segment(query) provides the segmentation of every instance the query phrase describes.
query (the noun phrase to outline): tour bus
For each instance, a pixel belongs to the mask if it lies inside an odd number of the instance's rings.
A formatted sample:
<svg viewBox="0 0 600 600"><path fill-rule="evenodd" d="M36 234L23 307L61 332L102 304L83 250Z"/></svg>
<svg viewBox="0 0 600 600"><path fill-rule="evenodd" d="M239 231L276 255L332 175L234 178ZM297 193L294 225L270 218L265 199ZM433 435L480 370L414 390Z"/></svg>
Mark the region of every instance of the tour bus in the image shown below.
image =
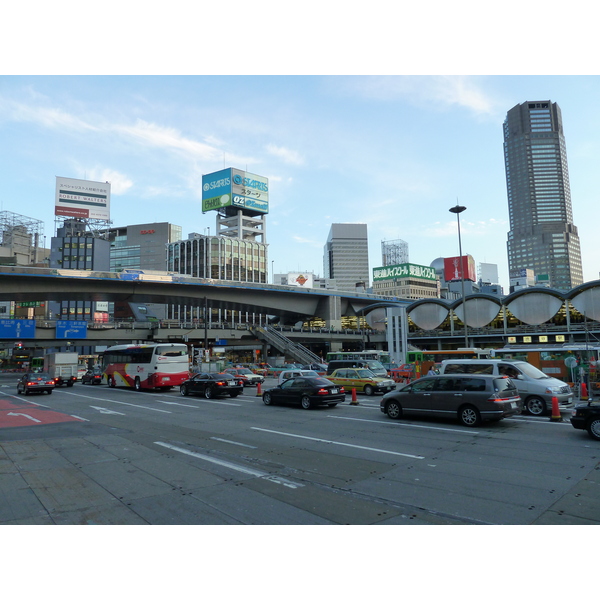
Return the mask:
<svg viewBox="0 0 600 600"><path fill-rule="evenodd" d="M185 344L169 343L159 343L155 344L133 344L112 346L101 354L102 368L108 384L113 388L117 385L131 387L138 391L153 389L169 389L175 386L180 386L183 381L189 379L189 364L188 349Z"/></svg>
<svg viewBox="0 0 600 600"><path fill-rule="evenodd" d="M386 351L374 350L366 350L362 351L353 351L347 352L343 351L337 352L328 352L326 356L326 362L329 362L333 360L374 360L380 362L386 369L389 368L391 361L390 353Z"/></svg>

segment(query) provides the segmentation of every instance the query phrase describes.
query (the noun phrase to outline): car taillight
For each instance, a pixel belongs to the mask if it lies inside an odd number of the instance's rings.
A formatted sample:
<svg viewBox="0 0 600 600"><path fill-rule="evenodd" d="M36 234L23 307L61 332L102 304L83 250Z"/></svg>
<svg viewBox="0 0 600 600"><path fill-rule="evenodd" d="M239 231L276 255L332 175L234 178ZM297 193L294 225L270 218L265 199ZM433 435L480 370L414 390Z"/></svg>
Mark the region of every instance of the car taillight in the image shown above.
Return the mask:
<svg viewBox="0 0 600 600"><path fill-rule="evenodd" d="M31 381L27 382L27 384L28 386L37 385L37 382Z"/></svg>
<svg viewBox="0 0 600 600"><path fill-rule="evenodd" d="M218 381L216 382L218 386L221 386L226 385L226 382L224 381Z"/></svg>
<svg viewBox="0 0 600 600"><path fill-rule="evenodd" d="M321 388L317 391L317 395L328 395L329 393L329 389L327 388Z"/></svg>

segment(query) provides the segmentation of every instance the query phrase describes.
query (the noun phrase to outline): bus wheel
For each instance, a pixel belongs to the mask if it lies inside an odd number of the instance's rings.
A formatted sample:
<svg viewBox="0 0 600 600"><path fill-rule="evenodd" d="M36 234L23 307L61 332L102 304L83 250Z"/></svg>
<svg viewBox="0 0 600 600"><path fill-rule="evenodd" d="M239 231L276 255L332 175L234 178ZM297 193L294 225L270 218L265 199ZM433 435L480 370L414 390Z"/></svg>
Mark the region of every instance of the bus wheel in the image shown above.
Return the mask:
<svg viewBox="0 0 600 600"><path fill-rule="evenodd" d="M142 387L141 386L141 382L139 377L136 377L134 383L134 387L135 391L141 391Z"/></svg>

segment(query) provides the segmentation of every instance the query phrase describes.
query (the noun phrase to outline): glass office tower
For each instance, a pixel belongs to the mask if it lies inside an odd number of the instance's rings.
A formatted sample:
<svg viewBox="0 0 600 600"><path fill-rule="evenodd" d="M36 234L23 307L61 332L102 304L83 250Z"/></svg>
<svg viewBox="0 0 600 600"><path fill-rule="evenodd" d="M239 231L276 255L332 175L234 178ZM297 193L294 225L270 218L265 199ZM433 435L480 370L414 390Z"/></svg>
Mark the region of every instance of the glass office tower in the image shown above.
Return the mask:
<svg viewBox="0 0 600 600"><path fill-rule="evenodd" d="M573 220L566 151L561 112L558 105L549 101L538 101L519 104L508 111L504 126L504 148L510 227L507 245L509 270L511 275L524 269L532 269L537 279L548 281L551 288L567 290L583 283L580 243L577 230Z"/></svg>

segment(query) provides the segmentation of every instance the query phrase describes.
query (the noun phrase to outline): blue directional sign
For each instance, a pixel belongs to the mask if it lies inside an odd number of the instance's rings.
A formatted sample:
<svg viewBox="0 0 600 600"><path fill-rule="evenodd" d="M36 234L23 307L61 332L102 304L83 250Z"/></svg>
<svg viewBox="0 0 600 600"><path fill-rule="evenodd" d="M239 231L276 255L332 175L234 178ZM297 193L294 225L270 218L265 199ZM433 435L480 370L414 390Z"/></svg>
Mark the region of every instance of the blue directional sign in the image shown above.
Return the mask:
<svg viewBox="0 0 600 600"><path fill-rule="evenodd" d="M57 320L56 323L56 339L83 339L87 338L87 321Z"/></svg>
<svg viewBox="0 0 600 600"><path fill-rule="evenodd" d="M13 339L18 339L35 338L35 334L36 330L35 325L35 320L31 319L0 319L0 338Z"/></svg>

